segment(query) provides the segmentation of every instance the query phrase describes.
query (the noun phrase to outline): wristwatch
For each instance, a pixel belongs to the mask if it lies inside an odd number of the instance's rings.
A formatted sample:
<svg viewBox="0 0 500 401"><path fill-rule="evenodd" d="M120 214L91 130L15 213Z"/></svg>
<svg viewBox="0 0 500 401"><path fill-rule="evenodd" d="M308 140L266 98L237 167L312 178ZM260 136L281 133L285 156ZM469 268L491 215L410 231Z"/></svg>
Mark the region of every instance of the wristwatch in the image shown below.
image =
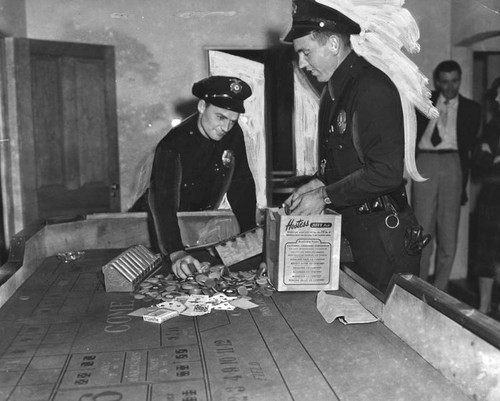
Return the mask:
<svg viewBox="0 0 500 401"><path fill-rule="evenodd" d="M324 185L322 188L322 193L323 201L325 205L329 205L333 203L332 202L326 190L326 188Z"/></svg>

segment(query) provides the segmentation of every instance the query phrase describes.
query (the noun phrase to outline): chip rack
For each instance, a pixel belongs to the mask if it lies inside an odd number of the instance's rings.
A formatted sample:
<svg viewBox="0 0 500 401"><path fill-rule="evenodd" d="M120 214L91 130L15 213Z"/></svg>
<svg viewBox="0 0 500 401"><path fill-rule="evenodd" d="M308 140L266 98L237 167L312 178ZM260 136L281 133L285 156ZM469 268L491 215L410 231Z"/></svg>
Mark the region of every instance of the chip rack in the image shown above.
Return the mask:
<svg viewBox="0 0 500 401"><path fill-rule="evenodd" d="M132 292L137 285L161 267L161 258L160 254L155 254L143 245L135 245L126 250L102 267L104 278L106 292Z"/></svg>

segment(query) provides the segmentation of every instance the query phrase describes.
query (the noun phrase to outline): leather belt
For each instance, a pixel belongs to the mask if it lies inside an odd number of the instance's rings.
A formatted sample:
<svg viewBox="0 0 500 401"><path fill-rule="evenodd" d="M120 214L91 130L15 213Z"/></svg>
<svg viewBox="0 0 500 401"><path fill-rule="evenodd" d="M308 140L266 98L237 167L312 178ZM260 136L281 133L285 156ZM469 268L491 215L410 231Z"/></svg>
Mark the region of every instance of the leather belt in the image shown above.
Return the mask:
<svg viewBox="0 0 500 401"><path fill-rule="evenodd" d="M361 215L384 211L387 212L393 212L395 211L400 212L406 209L408 205L406 191L404 186L403 186L389 194L380 196L376 198L363 203L359 205L346 208L340 211L341 216Z"/></svg>
<svg viewBox="0 0 500 401"><path fill-rule="evenodd" d="M436 150L428 149L418 149L418 153L426 153L437 154L441 154L458 153L458 150L452 149L434 149Z"/></svg>

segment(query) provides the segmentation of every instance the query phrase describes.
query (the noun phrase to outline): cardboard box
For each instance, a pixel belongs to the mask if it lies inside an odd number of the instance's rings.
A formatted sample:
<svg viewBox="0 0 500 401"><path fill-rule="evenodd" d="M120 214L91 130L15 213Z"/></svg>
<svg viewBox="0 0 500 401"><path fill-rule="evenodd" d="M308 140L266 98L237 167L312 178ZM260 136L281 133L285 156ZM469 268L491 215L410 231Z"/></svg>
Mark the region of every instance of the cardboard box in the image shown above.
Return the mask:
<svg viewBox="0 0 500 401"><path fill-rule="evenodd" d="M341 240L341 215L334 213L326 213L321 215L303 216L285 215L281 209L269 208L266 211L266 224L264 252L269 277L277 291L305 291L338 290Z"/></svg>

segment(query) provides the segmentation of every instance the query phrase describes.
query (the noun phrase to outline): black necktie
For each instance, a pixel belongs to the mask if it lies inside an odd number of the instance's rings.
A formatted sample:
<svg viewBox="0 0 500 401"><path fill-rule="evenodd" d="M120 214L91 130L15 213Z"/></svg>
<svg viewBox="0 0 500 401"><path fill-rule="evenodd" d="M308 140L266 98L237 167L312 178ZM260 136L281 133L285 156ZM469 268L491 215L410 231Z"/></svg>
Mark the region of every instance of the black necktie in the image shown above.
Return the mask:
<svg viewBox="0 0 500 401"><path fill-rule="evenodd" d="M442 141L442 139L439 133L438 125L437 123L432 134L431 138L431 142L433 146L438 146ZM440 112L440 117L439 117L442 122L442 126L445 127L447 122L448 107L449 101L450 100L446 100L444 101L444 105L445 109Z"/></svg>
<svg viewBox="0 0 500 401"><path fill-rule="evenodd" d="M439 133L439 129L438 131L437 123L432 134L431 138L431 142L434 147L435 147L438 145L442 142L442 139Z"/></svg>

